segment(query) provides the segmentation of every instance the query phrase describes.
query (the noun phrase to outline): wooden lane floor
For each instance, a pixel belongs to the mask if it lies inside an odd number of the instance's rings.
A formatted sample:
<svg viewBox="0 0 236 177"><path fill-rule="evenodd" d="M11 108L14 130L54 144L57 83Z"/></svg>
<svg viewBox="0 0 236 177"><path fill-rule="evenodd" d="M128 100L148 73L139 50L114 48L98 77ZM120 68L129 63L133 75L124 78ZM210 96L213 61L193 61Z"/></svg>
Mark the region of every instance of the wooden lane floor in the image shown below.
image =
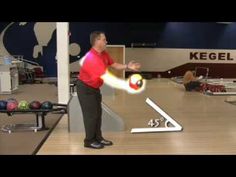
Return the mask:
<svg viewBox="0 0 236 177"><path fill-rule="evenodd" d="M103 96L103 101L115 112L123 118L126 128L124 132L103 132L104 137L113 141L115 145L99 150L89 149L83 147L83 143L84 133L68 133L67 117L64 117L37 154L84 154L88 155L93 154L119 154L123 155L130 154L214 154L236 154L236 106L223 102L228 96L208 96L198 92L185 92L183 86L166 79L154 79L147 82L146 90L142 93L138 95L130 95L122 91L117 90L115 96ZM158 118L161 116L144 102L148 96L151 99L184 128L182 132L167 132L131 134L130 132L132 128L147 128L148 121L153 118Z"/></svg>

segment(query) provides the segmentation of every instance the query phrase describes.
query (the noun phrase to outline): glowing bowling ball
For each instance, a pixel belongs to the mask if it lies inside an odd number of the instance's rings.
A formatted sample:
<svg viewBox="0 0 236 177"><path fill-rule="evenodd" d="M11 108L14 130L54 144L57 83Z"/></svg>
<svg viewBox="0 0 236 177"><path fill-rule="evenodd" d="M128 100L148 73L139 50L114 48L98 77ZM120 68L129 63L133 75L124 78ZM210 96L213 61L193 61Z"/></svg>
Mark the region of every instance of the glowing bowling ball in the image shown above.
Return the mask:
<svg viewBox="0 0 236 177"><path fill-rule="evenodd" d="M133 74L129 79L129 85L132 89L136 90L140 89L143 85L143 79L141 75L139 74Z"/></svg>

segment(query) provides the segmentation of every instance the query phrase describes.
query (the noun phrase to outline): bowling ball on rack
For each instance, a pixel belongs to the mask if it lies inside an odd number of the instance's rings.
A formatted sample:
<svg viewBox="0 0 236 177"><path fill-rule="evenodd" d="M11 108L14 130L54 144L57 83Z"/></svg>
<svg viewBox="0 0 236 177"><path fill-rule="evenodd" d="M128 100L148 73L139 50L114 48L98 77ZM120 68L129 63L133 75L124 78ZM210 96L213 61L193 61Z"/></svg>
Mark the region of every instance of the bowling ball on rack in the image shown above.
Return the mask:
<svg viewBox="0 0 236 177"><path fill-rule="evenodd" d="M7 106L7 101L3 100L0 100L0 110L6 110Z"/></svg>
<svg viewBox="0 0 236 177"><path fill-rule="evenodd" d="M19 102L18 107L19 110L25 110L29 109L29 103L27 101L23 100Z"/></svg>
<svg viewBox="0 0 236 177"><path fill-rule="evenodd" d="M7 104L7 111L13 111L17 109L18 107L18 103L15 101L8 101Z"/></svg>
<svg viewBox="0 0 236 177"><path fill-rule="evenodd" d="M47 109L48 110L53 109L53 104L49 101L44 101L41 106L41 109Z"/></svg>
<svg viewBox="0 0 236 177"><path fill-rule="evenodd" d="M41 103L38 101L33 101L29 104L29 108L32 109L40 109L41 107Z"/></svg>

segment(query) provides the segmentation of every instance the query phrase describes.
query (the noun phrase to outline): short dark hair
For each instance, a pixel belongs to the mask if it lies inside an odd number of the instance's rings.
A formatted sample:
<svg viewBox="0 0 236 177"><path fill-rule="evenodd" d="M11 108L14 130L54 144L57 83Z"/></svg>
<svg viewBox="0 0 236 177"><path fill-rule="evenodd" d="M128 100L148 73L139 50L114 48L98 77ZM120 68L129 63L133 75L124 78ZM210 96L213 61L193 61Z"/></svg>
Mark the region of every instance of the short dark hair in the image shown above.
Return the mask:
<svg viewBox="0 0 236 177"><path fill-rule="evenodd" d="M90 42L91 46L93 46L95 42L95 40L99 38L101 34L106 34L102 31L93 31L90 35Z"/></svg>

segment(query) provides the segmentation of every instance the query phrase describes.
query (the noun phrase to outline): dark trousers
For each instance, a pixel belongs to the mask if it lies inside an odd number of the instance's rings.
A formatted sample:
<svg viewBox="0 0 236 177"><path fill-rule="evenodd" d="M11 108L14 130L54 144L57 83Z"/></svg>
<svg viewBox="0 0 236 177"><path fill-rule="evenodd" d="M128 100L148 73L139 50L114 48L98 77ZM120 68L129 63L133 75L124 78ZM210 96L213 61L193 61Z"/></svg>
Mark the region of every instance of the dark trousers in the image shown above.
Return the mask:
<svg viewBox="0 0 236 177"><path fill-rule="evenodd" d="M190 81L190 82L184 85L186 90L187 91L197 90L195 91L200 90L201 84L201 82L199 81Z"/></svg>
<svg viewBox="0 0 236 177"><path fill-rule="evenodd" d="M81 106L83 117L84 124L86 137L85 136L84 143L91 143L97 140L101 140L102 138L101 126L102 122L102 105L101 107L102 96L100 92L100 89L95 89L83 83L82 81L78 80L76 86L77 84L77 92L79 101Z"/></svg>

